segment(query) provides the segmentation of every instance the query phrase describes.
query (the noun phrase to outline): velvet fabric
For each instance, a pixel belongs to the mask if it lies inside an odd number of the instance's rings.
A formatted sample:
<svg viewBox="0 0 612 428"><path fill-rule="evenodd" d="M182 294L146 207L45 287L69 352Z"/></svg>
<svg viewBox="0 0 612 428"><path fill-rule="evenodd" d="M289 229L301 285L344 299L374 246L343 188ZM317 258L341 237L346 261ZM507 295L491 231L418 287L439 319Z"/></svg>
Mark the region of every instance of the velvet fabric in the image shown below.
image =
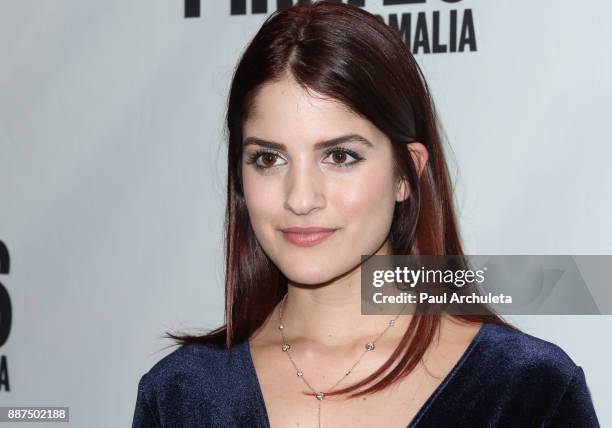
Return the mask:
<svg viewBox="0 0 612 428"><path fill-rule="evenodd" d="M507 327L485 322L457 363L416 414L412 421L406 421L407 428L484 427L600 427L582 369L557 345ZM140 378L132 427L269 427L265 405L247 341L243 341L228 351L208 345L187 345L177 349L163 358Z"/></svg>

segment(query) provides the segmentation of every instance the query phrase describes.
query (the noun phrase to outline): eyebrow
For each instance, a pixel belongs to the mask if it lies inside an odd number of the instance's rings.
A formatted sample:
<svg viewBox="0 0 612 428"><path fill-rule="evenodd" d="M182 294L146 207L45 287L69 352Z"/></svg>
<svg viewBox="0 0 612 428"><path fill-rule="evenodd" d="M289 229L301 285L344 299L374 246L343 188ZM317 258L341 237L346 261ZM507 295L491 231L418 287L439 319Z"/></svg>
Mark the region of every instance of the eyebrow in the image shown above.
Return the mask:
<svg viewBox="0 0 612 428"><path fill-rule="evenodd" d="M345 143L355 142L370 147L374 147L373 143L372 143L364 137L358 134L347 134L314 144L314 149L318 150L336 146ZM244 140L243 144L243 148L245 148L249 145L257 145L277 150L286 151L286 146L281 143L270 141L255 137L249 137Z"/></svg>

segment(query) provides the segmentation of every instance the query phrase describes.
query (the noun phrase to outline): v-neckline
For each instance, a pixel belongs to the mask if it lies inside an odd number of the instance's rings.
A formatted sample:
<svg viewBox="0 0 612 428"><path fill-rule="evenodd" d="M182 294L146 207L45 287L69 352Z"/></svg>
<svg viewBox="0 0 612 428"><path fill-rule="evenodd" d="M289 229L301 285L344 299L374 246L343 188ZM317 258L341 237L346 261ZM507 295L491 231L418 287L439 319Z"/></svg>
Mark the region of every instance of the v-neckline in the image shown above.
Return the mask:
<svg viewBox="0 0 612 428"><path fill-rule="evenodd" d="M437 399L460 370L472 354L477 344L480 342L489 323L483 322L477 333L456 363L443 380L434 390L412 419L405 428L414 428L425 415ZM262 388L255 368L250 346L250 342L247 338L243 344L245 348L247 356L247 369L249 377L252 382L256 392L256 398L265 422L265 428L270 428L270 424L269 417L263 396Z"/></svg>

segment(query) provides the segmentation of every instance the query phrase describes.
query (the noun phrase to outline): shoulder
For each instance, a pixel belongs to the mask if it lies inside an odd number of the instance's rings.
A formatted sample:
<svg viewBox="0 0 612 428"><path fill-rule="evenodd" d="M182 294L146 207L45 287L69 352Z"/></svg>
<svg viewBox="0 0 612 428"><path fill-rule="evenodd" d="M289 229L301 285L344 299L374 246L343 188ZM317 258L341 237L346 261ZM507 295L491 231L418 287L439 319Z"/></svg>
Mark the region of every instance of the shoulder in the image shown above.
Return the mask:
<svg viewBox="0 0 612 428"><path fill-rule="evenodd" d="M452 371L444 388L437 390L446 397L436 399L441 410L430 410L423 414L419 426L427 427L448 426L498 426L542 427L557 426L598 427L597 419L583 371L561 347L551 342L505 325L484 323L461 359L456 370ZM435 403L433 399L428 404Z"/></svg>
<svg viewBox="0 0 612 428"><path fill-rule="evenodd" d="M485 420L506 420L513 422L507 426L548 426L552 420L561 424L573 420L589 421L589 424L578 424L570 426L597 427L597 420L583 371L561 347L554 343L508 326L489 323L485 323L469 351L469 357L460 371L456 375L454 386L449 392L454 396L464 397L463 403L471 397L475 407L470 409L471 414Z"/></svg>
<svg viewBox="0 0 612 428"><path fill-rule="evenodd" d="M142 375L138 384L138 392L132 427L166 426L211 426L220 421L238 425L252 417L247 410L252 407L247 392L251 390L253 381L248 373L248 341L235 344L229 351L212 345L198 344L183 345L158 361L149 371Z"/></svg>
<svg viewBox="0 0 612 428"><path fill-rule="evenodd" d="M159 396L175 395L189 391L206 396L214 385L215 390L229 388L245 369L243 348L244 342L235 345L229 350L205 344L193 344L183 345L173 351L154 364L149 371L142 376L139 387L148 396Z"/></svg>
<svg viewBox="0 0 612 428"><path fill-rule="evenodd" d="M568 384L571 378L576 374L578 367L569 355L559 345L508 326L489 323L483 325L484 330L479 345L486 358L486 362L495 366L503 366L505 371L510 375L537 373L538 377L548 381L563 384Z"/></svg>

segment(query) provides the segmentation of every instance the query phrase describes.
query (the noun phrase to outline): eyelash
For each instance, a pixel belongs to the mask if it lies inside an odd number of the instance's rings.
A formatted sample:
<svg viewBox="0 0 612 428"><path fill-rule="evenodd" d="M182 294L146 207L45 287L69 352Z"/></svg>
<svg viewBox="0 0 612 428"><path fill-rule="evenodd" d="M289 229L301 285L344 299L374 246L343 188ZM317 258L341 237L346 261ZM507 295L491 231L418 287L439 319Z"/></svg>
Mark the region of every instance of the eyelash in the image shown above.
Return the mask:
<svg viewBox="0 0 612 428"><path fill-rule="evenodd" d="M330 149L325 152L325 158L332 154L338 153L342 153L347 154L355 158L355 161L350 163L336 164L333 165L339 168L348 168L352 167L363 160L365 159L359 155L355 152L349 149L342 147ZM257 164L257 160L262 156L268 154L277 156L281 156L277 152L266 150L259 150L254 153L248 157L247 164L253 164L256 169L261 170L270 169L275 166L266 167Z"/></svg>

